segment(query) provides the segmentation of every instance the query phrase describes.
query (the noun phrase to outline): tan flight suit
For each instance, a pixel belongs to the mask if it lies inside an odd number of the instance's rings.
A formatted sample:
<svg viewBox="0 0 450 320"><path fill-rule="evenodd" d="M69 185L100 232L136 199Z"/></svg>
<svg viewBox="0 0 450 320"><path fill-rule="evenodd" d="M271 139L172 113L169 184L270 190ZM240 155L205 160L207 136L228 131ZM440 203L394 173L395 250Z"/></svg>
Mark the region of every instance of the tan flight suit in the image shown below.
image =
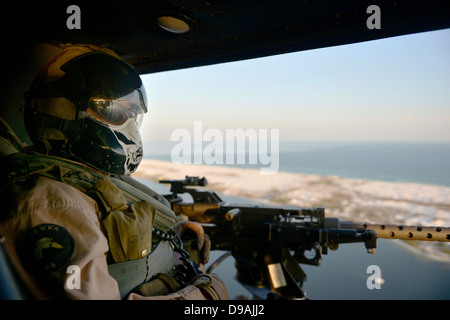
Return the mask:
<svg viewBox="0 0 450 320"><path fill-rule="evenodd" d="M102 216L96 201L89 196L69 185L43 176L37 176L33 179L34 185L28 183L24 185L14 184L2 193L4 203L11 203L10 207L0 215L0 233L6 240L3 244L16 270L33 296L39 299L121 299L117 282L108 272L107 258L110 248L101 218ZM68 253L68 261L63 265L48 272L33 274L33 265L27 269L17 251L24 238L35 226L55 225L64 228L73 239L73 254ZM72 273L68 273L67 267L73 265L80 267L80 288L68 288L67 282ZM191 287L185 290L187 296L182 298L202 299L203 295ZM221 297L228 298L225 287L218 278L218 289L224 293ZM129 299L151 299L134 293L128 296ZM60 249L61 245L55 244L56 250ZM45 248L37 251L44 254ZM171 298L181 298L175 295Z"/></svg>
<svg viewBox="0 0 450 320"><path fill-rule="evenodd" d="M38 177L34 188L14 186L14 190L9 190L10 200L14 205L6 220L3 212L0 232L6 239L4 246L15 268L33 295L39 299L50 298L65 298L63 294L72 299L120 299L119 291L117 283L108 273L106 254L109 250L108 241L103 233L99 222L100 214L97 204L93 199L74 188L61 182L44 177ZM77 265L81 270L81 284L80 289L69 289L64 285L70 275L64 267L58 270L36 276L32 275L25 270L16 252L16 246L26 232L41 224L53 224L64 227L74 239L74 252L67 265ZM64 292L60 291L64 286Z"/></svg>

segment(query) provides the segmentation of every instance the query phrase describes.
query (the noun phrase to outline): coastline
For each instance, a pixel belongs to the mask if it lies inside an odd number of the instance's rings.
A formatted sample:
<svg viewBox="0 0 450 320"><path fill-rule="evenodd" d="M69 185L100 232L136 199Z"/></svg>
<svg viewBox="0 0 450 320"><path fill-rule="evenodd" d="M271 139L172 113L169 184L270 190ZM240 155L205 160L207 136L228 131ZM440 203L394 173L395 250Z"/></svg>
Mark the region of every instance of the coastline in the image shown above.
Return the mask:
<svg viewBox="0 0 450 320"><path fill-rule="evenodd" d="M183 179L186 175L206 177L208 181L207 188L225 196L238 197L260 202L297 206L325 206L327 217L336 217L342 220L381 224L415 225L441 227L450 227L450 187L429 185L416 183L404 183L343 178L335 176L323 176L307 174L279 172L274 175L261 175L259 170L253 169L220 166L179 164L161 160L143 159L138 169L132 176L156 182L163 179ZM445 243L422 241L407 241L404 246L419 253L424 253L435 259L450 262L450 243Z"/></svg>

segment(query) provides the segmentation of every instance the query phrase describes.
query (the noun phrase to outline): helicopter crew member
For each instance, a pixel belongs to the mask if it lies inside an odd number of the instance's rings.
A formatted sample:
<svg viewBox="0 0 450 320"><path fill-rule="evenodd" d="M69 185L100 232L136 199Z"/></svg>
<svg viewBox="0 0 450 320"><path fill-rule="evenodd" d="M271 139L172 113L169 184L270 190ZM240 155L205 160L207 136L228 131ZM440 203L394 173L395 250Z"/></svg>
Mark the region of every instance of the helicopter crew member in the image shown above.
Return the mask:
<svg viewBox="0 0 450 320"><path fill-rule="evenodd" d="M25 125L35 149L21 150L2 159L2 195L4 206L0 218L0 233L5 240L3 245L21 279L32 296L39 299L67 298L74 299L228 299L224 283L215 275L206 275L196 266L208 261L210 241L199 224L187 221L178 222L166 200L128 176L136 170L143 156L139 127L147 110L146 94L142 81L134 68L112 53L89 46L71 46L60 51L43 67L25 96ZM180 239L194 236L193 248L199 259L195 263L189 259Z"/></svg>

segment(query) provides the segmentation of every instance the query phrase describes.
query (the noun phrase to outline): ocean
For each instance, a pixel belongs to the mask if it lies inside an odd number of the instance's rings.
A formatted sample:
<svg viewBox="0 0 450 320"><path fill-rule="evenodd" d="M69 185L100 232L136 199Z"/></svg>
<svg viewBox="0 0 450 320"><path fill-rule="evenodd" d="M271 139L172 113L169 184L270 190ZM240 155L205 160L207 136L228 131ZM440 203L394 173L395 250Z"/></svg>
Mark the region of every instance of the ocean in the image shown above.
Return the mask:
<svg viewBox="0 0 450 320"><path fill-rule="evenodd" d="M338 176L344 178L411 183L419 183L444 186L450 186L450 142L362 142L308 141L281 141L279 145L279 171L284 172L310 174L324 176ZM171 150L177 143L148 142L144 144L144 153L146 158L158 160L171 161ZM248 154L244 164L225 164L231 167L260 168L262 164L249 164Z"/></svg>

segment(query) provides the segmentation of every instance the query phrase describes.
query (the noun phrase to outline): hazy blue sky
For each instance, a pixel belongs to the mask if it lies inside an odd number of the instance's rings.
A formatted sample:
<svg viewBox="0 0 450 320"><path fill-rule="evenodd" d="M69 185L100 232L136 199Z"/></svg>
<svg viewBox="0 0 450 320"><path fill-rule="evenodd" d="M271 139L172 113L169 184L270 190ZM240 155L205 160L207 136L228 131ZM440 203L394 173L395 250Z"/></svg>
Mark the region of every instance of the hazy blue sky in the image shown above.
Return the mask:
<svg viewBox="0 0 450 320"><path fill-rule="evenodd" d="M389 141L450 141L450 29L348 45L314 50L238 62L147 75L143 76L149 103L149 111L142 126L143 140L169 141L173 130L183 127L193 132L194 120L202 121L204 128L216 128L220 130L240 128L254 128L279 129L281 140L366 140Z"/></svg>

